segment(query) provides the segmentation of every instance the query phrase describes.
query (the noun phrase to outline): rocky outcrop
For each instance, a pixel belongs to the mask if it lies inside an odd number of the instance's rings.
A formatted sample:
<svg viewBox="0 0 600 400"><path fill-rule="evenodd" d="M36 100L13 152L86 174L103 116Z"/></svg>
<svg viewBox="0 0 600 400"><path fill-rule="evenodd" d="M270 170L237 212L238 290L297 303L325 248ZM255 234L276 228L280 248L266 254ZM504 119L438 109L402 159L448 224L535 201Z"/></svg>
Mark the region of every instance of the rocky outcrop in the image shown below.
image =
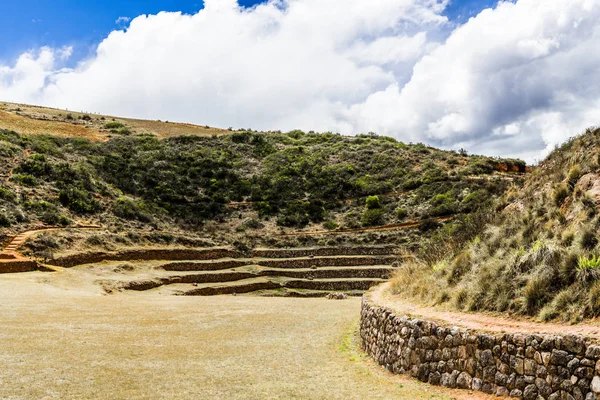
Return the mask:
<svg viewBox="0 0 600 400"><path fill-rule="evenodd" d="M475 332L456 327L444 326L435 322L411 318L397 314L385 307L374 304L369 297L365 296L362 303L360 333L364 350L379 363L393 373L409 375L434 385L481 391L486 393L531 400L547 399L552 400L572 399L577 400L592 400L600 397L600 346L589 343L584 337L575 335L556 336L552 335L512 334L495 335Z"/></svg>

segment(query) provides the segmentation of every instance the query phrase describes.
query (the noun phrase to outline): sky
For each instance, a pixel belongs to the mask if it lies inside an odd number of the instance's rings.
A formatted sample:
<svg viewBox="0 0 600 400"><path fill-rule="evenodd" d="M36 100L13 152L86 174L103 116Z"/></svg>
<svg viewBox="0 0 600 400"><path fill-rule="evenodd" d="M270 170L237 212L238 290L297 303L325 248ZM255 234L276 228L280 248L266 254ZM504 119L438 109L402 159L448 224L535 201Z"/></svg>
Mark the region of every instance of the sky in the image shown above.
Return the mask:
<svg viewBox="0 0 600 400"><path fill-rule="evenodd" d="M189 122L212 126L284 131L297 129L358 134L372 131L408 142L418 142L449 149L467 148L469 152L540 160L559 143L600 121L600 0L337 0L121 0L91 2L71 0L25 0L3 4L0 16L0 101L14 101L92 112L153 119Z"/></svg>

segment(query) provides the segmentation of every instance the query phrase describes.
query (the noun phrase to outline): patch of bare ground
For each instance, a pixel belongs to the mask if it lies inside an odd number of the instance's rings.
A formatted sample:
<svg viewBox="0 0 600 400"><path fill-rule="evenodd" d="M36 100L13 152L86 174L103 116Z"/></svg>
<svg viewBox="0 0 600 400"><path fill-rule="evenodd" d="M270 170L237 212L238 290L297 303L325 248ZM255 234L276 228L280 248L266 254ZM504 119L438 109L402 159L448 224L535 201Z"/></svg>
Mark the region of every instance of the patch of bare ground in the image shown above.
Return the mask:
<svg viewBox="0 0 600 400"><path fill-rule="evenodd" d="M527 333L550 334L578 334L600 343L600 322L596 320L589 321L574 325L570 325L559 323L540 323L521 317L507 317L491 313L468 313L452 311L442 308L437 308L415 304L399 296L391 294L388 282L375 288L366 294L377 304L383 305L401 314L435 321L445 325L458 326L473 330L494 333Z"/></svg>
<svg viewBox="0 0 600 400"><path fill-rule="evenodd" d="M72 269L53 273L5 274L0 279L0 359L7 368L0 368L0 398L21 399L41 398L48 399L120 399L191 398L230 399L379 399L405 398L420 399L476 398L485 396L436 388L402 377L394 376L378 367L356 347L356 323L360 307L360 299L343 300L267 298L238 296L186 297L143 296L130 292L105 297L83 272Z"/></svg>

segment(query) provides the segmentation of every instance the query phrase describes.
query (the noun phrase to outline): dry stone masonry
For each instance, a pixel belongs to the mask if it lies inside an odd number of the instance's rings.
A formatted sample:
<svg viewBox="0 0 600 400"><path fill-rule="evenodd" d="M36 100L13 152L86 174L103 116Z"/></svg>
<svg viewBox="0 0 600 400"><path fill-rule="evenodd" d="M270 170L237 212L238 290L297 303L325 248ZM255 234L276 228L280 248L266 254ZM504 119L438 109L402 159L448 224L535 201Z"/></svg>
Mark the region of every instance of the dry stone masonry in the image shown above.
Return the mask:
<svg viewBox="0 0 600 400"><path fill-rule="evenodd" d="M451 388L471 389L487 393L529 400L589 400L600 399L600 346L592 345L581 336L573 335L560 336L527 334L511 334L495 335L473 332L462 328L442 326L434 322L411 318L399 315L387 308L374 304L369 297L365 296L362 303L360 330L363 345L368 354L393 373L410 375L422 381Z"/></svg>

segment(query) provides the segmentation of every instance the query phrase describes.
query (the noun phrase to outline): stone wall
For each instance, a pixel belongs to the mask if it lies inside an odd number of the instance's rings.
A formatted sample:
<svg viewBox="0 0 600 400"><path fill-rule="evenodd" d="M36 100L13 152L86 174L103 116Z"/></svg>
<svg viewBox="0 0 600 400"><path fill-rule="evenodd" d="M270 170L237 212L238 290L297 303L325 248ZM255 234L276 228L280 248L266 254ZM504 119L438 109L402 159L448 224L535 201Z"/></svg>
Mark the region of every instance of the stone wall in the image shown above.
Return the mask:
<svg viewBox="0 0 600 400"><path fill-rule="evenodd" d="M136 249L124 250L116 252L89 252L72 254L48 260L47 263L51 265L63 267L72 267L74 266L105 261L123 261L146 260L208 260L222 258L234 258L240 256L239 252L232 249L224 248L188 249L142 249Z"/></svg>
<svg viewBox="0 0 600 400"><path fill-rule="evenodd" d="M363 297L360 326L360 333L364 350L381 365L394 373L407 374L422 381L451 388L471 389L501 396L509 396L530 400L548 399L555 400L563 399L590 400L600 398L600 347L592 344L581 336L571 335L560 336L527 334L508 334L496 335L474 332L460 328L443 326L434 322L410 318L396 314L391 310L373 303L368 296Z"/></svg>
<svg viewBox="0 0 600 400"><path fill-rule="evenodd" d="M396 247L394 246L342 246L338 247L328 247L306 248L272 249L256 249L252 251L252 257L267 258L285 258L304 257L315 256L362 255L389 255L393 254Z"/></svg>
<svg viewBox="0 0 600 400"><path fill-rule="evenodd" d="M13 273L28 272L37 270L38 268L37 262L33 260L10 260L4 261L4 260L0 262L0 273Z"/></svg>

